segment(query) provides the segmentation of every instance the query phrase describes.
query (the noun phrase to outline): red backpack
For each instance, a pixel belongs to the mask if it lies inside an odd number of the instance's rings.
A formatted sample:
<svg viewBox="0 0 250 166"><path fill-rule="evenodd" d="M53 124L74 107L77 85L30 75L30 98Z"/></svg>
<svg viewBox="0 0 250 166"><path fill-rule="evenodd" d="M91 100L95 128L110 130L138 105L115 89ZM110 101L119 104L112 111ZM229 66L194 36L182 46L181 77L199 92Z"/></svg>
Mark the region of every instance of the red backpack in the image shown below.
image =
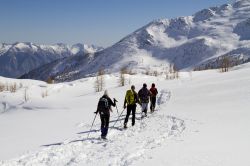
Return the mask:
<svg viewBox="0 0 250 166"><path fill-rule="evenodd" d="M157 89L153 87L151 87L150 92L153 94L151 95L155 97L158 93Z"/></svg>

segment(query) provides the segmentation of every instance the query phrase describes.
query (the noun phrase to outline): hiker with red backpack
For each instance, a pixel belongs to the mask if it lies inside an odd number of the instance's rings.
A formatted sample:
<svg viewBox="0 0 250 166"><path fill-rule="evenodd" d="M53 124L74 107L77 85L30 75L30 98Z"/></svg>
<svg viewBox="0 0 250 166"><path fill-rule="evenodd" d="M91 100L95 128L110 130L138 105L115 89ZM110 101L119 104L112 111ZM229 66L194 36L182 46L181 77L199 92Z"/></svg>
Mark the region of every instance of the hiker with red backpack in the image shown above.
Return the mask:
<svg viewBox="0 0 250 166"><path fill-rule="evenodd" d="M147 89L147 85L148 84L144 83L142 88L139 90L138 95L141 105L142 109L142 113L144 113L145 118L147 115L148 106L150 95L151 97L151 92Z"/></svg>
<svg viewBox="0 0 250 166"><path fill-rule="evenodd" d="M112 101L108 94L108 92L109 91L105 90L104 94L99 100L97 108L96 114L98 113L100 114L101 124L101 138L105 140L108 133L109 124L110 116L110 112L112 112L111 106L115 107L116 105L117 100L114 97L114 101Z"/></svg>
<svg viewBox="0 0 250 166"><path fill-rule="evenodd" d="M155 111L156 97L158 93L158 91L156 87L155 89L155 84L153 83L150 89L151 94L150 101L151 101L150 108L151 112L154 112Z"/></svg>

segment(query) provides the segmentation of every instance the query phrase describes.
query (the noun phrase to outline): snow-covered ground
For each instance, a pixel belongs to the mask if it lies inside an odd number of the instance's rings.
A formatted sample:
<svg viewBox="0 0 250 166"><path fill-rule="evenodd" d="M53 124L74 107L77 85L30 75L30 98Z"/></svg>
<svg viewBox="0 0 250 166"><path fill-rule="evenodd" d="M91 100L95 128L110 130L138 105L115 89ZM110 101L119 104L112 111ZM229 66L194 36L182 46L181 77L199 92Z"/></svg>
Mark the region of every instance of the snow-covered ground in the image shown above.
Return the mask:
<svg viewBox="0 0 250 166"><path fill-rule="evenodd" d="M137 107L137 115L136 125L132 128L130 120L128 130L121 130L125 112L118 123L113 127L118 115L114 107L111 118L110 128L107 141L100 140L100 121L98 116L92 131L90 129L97 103L103 92L99 93L94 92L94 85L95 78L85 78L72 82L49 85L43 82L30 80L17 80L0 77L0 83L9 84L15 82L24 84L16 93L0 92L0 165L140 165L203 166L222 166L249 165L250 143L250 114L249 110L250 104L250 63L232 69L227 73L220 73L216 70L188 73L182 72L179 80L167 80L162 76L157 77L140 75L127 76L127 80L139 90L144 82L148 84L156 83L159 92L156 112L140 121L140 106ZM117 97L119 114L121 113L125 92L130 86L118 87L118 75L107 75L104 80L111 97ZM27 88L28 101L24 103L24 96L25 88ZM49 94L43 98L41 94Z"/></svg>

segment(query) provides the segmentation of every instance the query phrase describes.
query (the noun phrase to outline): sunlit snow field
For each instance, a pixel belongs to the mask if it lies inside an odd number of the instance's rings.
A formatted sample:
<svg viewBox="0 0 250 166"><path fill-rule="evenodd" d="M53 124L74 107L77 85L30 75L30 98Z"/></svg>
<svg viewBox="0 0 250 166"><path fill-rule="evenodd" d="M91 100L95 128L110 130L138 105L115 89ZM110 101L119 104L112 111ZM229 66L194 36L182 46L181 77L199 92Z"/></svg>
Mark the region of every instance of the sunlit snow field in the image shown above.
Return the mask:
<svg viewBox="0 0 250 166"><path fill-rule="evenodd" d="M85 78L76 81L49 85L44 82L31 80L19 80L0 77L0 82L6 84L17 83L18 88L20 83L24 86L13 93L5 91L0 93L0 165L154 165L190 165L194 166L209 165L213 166L218 165L230 166L241 165L248 165L250 161L248 156L250 152L250 130L249 125L250 114L249 110L250 102L250 63L230 69L229 73L221 73L217 70L194 72L182 72L178 80L166 80L164 76L126 75L127 85L123 87L118 87L119 74L105 75L105 88L109 91L110 97L118 99L118 110L121 114L126 90L134 83L137 91L141 88L143 83L151 84L155 83L159 92L156 111L140 121L140 106L137 107L136 124L133 128L130 120L127 131L122 129L125 111L118 122L113 126L117 118L117 111L114 107L111 116L110 128L107 141L101 141L100 136L100 121L98 116L93 128L90 132L91 125L98 100L102 96L103 92L96 93L94 89L95 78ZM28 102L24 101L25 88L27 92ZM48 96L41 97L46 92Z"/></svg>

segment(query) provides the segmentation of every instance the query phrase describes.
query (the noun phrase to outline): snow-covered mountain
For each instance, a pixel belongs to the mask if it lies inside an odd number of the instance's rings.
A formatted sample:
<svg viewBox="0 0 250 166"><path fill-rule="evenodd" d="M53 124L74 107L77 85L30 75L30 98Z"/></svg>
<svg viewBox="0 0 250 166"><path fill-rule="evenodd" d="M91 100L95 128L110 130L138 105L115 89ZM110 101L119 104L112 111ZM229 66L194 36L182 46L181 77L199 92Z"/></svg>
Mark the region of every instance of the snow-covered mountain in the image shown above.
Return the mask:
<svg viewBox="0 0 250 166"><path fill-rule="evenodd" d="M148 71L166 71L170 63L174 64L179 70L190 70L198 67L202 69L207 67L207 65L215 67L220 63L222 56L229 56L238 61L238 64L249 61L250 55L250 0L243 0L230 4L226 4L221 6L204 9L196 13L192 16L182 17L171 19L163 19L154 21L134 32L121 40L112 46L89 57L81 57L79 62L79 57L75 57L77 61L72 57L61 60L56 63L50 64L30 73L23 78L43 79L53 75L58 81L73 80L78 79L97 72L101 68L105 69L109 72L114 72L120 70L123 66L127 67L135 72ZM37 74L46 69L42 76Z"/></svg>
<svg viewBox="0 0 250 166"><path fill-rule="evenodd" d="M83 44L76 44L71 46L64 44L59 43L54 45L39 45L32 43L16 42L18 43L10 44L0 43L0 75L8 77L18 77L34 69L58 59L66 57L71 57L74 55L83 55L91 53L98 51L103 48L94 46L90 46Z"/></svg>

